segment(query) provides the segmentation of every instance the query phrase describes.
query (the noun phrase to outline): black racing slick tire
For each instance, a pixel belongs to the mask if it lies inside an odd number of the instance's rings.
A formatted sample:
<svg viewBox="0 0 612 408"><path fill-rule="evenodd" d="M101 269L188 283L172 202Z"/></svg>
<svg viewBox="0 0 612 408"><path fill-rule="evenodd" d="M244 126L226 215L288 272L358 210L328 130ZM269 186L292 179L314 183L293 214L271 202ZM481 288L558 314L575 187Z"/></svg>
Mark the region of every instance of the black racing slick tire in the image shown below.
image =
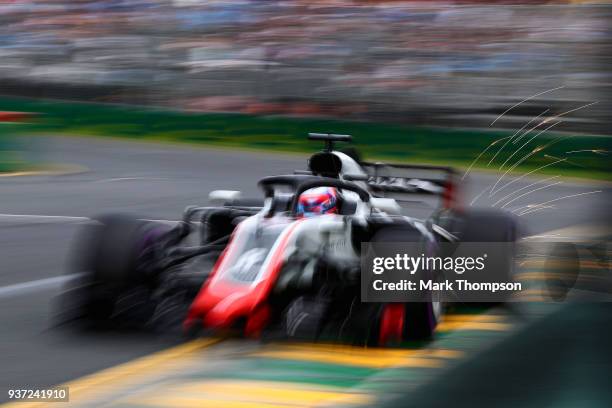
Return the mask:
<svg viewBox="0 0 612 408"><path fill-rule="evenodd" d="M431 295L426 301L412 302L403 303L403 322L400 341L428 340L433 337L436 328L438 323L441 319L444 307L442 302ZM371 239L372 242L421 242L425 243L426 239L418 229L408 225L395 225L382 228L375 233ZM385 313L391 304L387 304L380 308L377 318L373 321L376 326L370 333L380 333ZM369 343L380 342L371 337L370 336ZM383 346L386 344L377 344Z"/></svg>
<svg viewBox="0 0 612 408"><path fill-rule="evenodd" d="M442 302L428 302L388 303L359 303L353 306L352 315L347 318L343 332L346 332L347 339L352 345L374 347L387 347L401 344L406 341L425 341L433 338L437 325L441 319L441 315L444 307ZM402 309L403 321L399 337L386 337L383 329L387 313L393 309L397 310L398 305Z"/></svg>
<svg viewBox="0 0 612 408"><path fill-rule="evenodd" d="M518 233L516 218L511 214L507 212L495 209L471 209L465 211L459 216L460 224L460 241L467 242L512 242L516 241Z"/></svg>
<svg viewBox="0 0 612 408"><path fill-rule="evenodd" d="M516 247L515 243L519 235L518 224L515 216L511 213L496 209L470 209L465 211L458 217L459 233L459 241L471 243L501 243L508 244L506 250L504 250L499 263L503 268L495 271L495 276L492 280L511 282L514 278L514 264L516 252ZM480 303L483 306L491 306L502 302L501 298L500 301Z"/></svg>
<svg viewBox="0 0 612 408"><path fill-rule="evenodd" d="M164 224L145 221L132 216L120 215L109 215L97 218L94 224L87 225L77 236L73 257L73 271L79 275L78 282L69 287L65 295L73 298L70 304L80 310L72 312L77 317L95 323L102 323L135 326L143 325L154 310L154 306L150 300L156 277L150 275L147 271L139 267L146 252L159 236L170 228Z"/></svg>

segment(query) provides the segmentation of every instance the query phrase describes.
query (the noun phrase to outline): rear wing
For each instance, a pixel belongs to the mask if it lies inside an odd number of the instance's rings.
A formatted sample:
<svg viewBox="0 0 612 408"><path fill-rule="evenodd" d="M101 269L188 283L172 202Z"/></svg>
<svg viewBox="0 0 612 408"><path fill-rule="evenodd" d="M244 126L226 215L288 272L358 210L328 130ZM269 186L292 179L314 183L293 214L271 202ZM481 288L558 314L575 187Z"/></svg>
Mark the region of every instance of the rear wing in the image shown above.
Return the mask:
<svg viewBox="0 0 612 408"><path fill-rule="evenodd" d="M383 195L394 194L416 194L440 196L442 198L441 206L445 208L458 208L457 179L458 172L453 168L445 166L400 164L392 164L377 162L360 162L368 177L366 182L372 191Z"/></svg>

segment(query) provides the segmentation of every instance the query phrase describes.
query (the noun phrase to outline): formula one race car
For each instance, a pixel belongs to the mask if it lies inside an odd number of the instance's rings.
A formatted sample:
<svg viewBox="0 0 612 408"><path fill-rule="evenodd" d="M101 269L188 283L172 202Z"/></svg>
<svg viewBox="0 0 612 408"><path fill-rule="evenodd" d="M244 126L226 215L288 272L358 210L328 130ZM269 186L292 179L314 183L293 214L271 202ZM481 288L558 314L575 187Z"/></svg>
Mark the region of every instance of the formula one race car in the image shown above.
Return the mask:
<svg viewBox="0 0 612 408"><path fill-rule="evenodd" d="M125 326L139 326L165 331L177 326L188 332L217 331L255 336L271 332L294 338L335 338L356 344L383 345L410 339L431 337L443 312L442 304L433 297L419 302L382 304L361 302L360 293L360 252L362 242L421 242L434 249L437 243L459 240L477 242L513 242L516 235L515 221L505 213L488 210L465 210L460 208L454 170L448 167L385 164L361 162L353 150L346 153L334 150L334 143L351 141L348 135L310 134L309 139L324 141L327 147L309 158L307 171L297 171L293 174L266 177L259 181L264 199L242 199L237 191L215 191L210 194L211 201L221 202L217 207L187 207L181 221L171 223L121 215L100 216L79 235L74 260L79 277L62 296L63 316L91 322ZM404 201L392 197L422 195L440 198L442 202L426 221L405 215ZM400 173L441 172L441 177L413 177Z"/></svg>

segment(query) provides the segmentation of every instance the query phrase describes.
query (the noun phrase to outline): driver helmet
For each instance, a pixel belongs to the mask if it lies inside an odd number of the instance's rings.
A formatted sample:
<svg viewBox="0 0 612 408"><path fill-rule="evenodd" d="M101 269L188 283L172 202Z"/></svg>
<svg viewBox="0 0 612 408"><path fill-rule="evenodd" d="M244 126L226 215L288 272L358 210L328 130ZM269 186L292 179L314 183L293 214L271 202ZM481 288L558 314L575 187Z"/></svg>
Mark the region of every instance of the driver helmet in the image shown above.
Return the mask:
<svg viewBox="0 0 612 408"><path fill-rule="evenodd" d="M338 201L339 199L337 189L330 187L317 187L304 191L300 196L298 201L297 212L298 217L309 217L326 214L334 214L338 213Z"/></svg>

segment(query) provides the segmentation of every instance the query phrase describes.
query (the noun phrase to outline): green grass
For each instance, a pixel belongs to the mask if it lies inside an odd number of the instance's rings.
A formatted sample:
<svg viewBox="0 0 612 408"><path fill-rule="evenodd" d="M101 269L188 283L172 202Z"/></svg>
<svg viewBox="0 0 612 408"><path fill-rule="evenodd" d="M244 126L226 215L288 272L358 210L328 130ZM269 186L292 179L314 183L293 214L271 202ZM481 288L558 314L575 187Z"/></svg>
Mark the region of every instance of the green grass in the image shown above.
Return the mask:
<svg viewBox="0 0 612 408"><path fill-rule="evenodd" d="M0 123L0 173L19 171L24 170L28 168L28 162L24 155L24 147L17 137L15 135L25 130L21 126Z"/></svg>
<svg viewBox="0 0 612 408"><path fill-rule="evenodd" d="M390 161L447 164L466 168L489 143L510 134L502 131L483 131L419 127L394 124L310 118L295 118L223 113L190 113L133 107L20 99L0 99L0 110L28 111L41 113L35 124L28 126L27 133L70 134L117 137L134 140L154 140L284 152L310 152L320 147L305 139L308 132L324 132L345 133L353 135L355 145L368 160L383 159ZM567 151L591 149L612 150L612 138L608 137L569 135L573 137L561 141L534 155L517 169L521 171L534 169L555 160L544 156L565 157ZM586 178L609 179L607 156L587 152L568 155L570 160L543 170L542 175L551 173ZM553 141L559 134L549 133L539 136L521 151L526 153L536 147ZM496 169L510 153L524 142L515 145L510 143L489 169ZM485 168L489 159L503 142L499 143L477 163L476 168ZM516 158L522 157L524 153L517 153Z"/></svg>

